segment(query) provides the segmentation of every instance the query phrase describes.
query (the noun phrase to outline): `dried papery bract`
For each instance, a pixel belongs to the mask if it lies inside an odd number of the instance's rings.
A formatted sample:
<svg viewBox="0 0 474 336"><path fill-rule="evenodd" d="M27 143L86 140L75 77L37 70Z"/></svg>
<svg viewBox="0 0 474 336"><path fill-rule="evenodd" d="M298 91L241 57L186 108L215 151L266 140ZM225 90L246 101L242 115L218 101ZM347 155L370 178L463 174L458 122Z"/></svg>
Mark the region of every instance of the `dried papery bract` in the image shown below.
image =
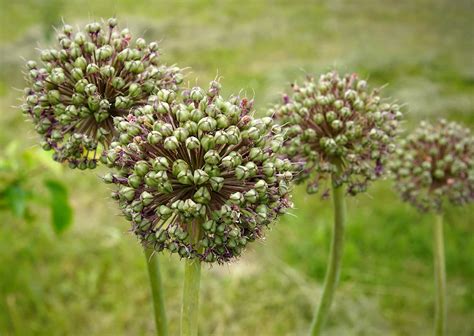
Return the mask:
<svg viewBox="0 0 474 336"><path fill-rule="evenodd" d="M239 256L248 243L262 236L267 225L291 206L289 191L292 177L290 161L278 158L276 152L283 142L283 135L279 126L273 126L271 118L253 118L252 101L239 97L223 98L219 95L221 84L214 80L207 91L197 87L178 93L171 90L161 90L149 98L146 105L137 109L127 117L116 118L116 126L120 134L118 142L114 143L107 156L109 165L118 169L118 173L106 176L105 180L117 185L118 189L114 194L124 214L133 224L132 230L144 244L158 251L167 250L184 258L210 262L225 262Z"/></svg>
<svg viewBox="0 0 474 336"><path fill-rule="evenodd" d="M456 123L443 120L434 123L424 122L400 143L400 148L396 151L391 167L396 182L395 187L400 194L403 200L408 202L423 212L442 212L444 206L447 202L458 206L474 201L474 137L470 130Z"/></svg>
<svg viewBox="0 0 474 336"><path fill-rule="evenodd" d="M360 79L354 74L341 76L334 71L320 76L318 80L308 77L302 85L294 84L290 95L284 95L281 103L270 109L269 114L275 118L287 132L282 151L285 156L296 164L296 182L307 182L307 192L311 194L319 192L326 198L329 194L328 184L332 185L334 205L334 227L328 264L323 291L311 328L311 335L320 334L329 311L339 276L340 262L342 256L344 227L346 212L345 207L344 194L355 195L366 190L369 183L383 176L388 155L395 150L394 139L398 132L399 124L402 115L397 104L388 102L380 96L380 89L369 89L366 81Z"/></svg>
<svg viewBox="0 0 474 336"><path fill-rule="evenodd" d="M42 67L34 61L28 61L26 77L28 84L22 110L33 122L36 130L42 137L42 147L47 150L53 149L55 160L68 163L70 167L83 169L95 167L104 149L107 149L115 133L113 122L114 117L128 114L131 109L146 103L149 95L161 88L175 89L182 81L182 75L178 67L161 65L159 58L158 44L154 42L147 44L144 39L139 38L133 41L129 29L117 30L117 19L111 18L105 24L93 23L87 24L83 30L75 32L71 26L66 25L57 33L58 48L41 50Z"/></svg>
<svg viewBox="0 0 474 336"><path fill-rule="evenodd" d="M400 194L403 200L411 204L423 213L434 212L435 216L433 228L433 247L436 295L435 300L435 335L445 335L447 329L446 322L447 309L446 302L446 279L443 228L443 211L447 203L455 205L463 205L474 202L474 137L470 130L456 123L440 120L435 123L423 122L405 139L401 143L390 166L395 180L395 187Z"/></svg>

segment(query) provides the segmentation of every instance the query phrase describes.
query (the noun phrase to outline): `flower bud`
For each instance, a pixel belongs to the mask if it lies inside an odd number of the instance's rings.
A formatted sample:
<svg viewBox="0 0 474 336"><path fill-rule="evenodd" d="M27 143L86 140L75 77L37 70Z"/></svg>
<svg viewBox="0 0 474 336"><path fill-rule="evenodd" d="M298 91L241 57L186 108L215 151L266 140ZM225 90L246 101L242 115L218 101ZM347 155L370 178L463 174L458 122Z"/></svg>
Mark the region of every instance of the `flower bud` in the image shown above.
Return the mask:
<svg viewBox="0 0 474 336"><path fill-rule="evenodd" d="M200 140L195 137L188 137L185 142L186 146L189 150L198 149L200 146Z"/></svg>
<svg viewBox="0 0 474 336"><path fill-rule="evenodd" d="M205 162L211 164L215 165L219 163L220 161L220 156L216 150L209 150L204 156L204 158Z"/></svg>
<svg viewBox="0 0 474 336"><path fill-rule="evenodd" d="M198 170L195 170L193 175L194 183L194 184L199 185L206 183L209 179L209 175L204 171L200 169L196 169Z"/></svg>
<svg viewBox="0 0 474 336"><path fill-rule="evenodd" d="M196 202L203 204L206 204L210 202L211 198L211 196L207 187L200 187L194 195L193 198Z"/></svg>

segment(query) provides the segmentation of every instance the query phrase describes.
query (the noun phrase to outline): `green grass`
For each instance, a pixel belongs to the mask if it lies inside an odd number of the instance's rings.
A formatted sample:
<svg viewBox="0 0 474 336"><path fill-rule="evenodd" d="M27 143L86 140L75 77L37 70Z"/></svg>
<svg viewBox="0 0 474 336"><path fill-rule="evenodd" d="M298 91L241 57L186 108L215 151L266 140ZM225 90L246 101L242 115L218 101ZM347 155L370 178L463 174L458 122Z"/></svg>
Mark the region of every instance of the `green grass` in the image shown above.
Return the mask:
<svg viewBox="0 0 474 336"><path fill-rule="evenodd" d="M222 76L225 94L244 92L255 98L258 112L262 113L296 79L333 68L360 73L376 86L389 83L384 92L406 104L406 129L410 131L421 119L443 117L463 122L472 129L474 125L474 41L471 28L474 12L469 0L438 2L422 0L387 3L371 1L230 1L122 2L80 0L43 2L38 0L12 1L1 0L0 63L0 155L8 142L16 139L24 149L37 142L36 134L14 106L20 93L11 88L23 86L20 56L35 57L34 48L47 43L48 27L62 20L83 23L89 19L115 15L138 35L144 33L148 40L160 39L166 62L191 67L188 82L204 84L217 75ZM65 170L61 176L69 184L75 215L74 227L58 238L50 228L48 214L37 208L35 222L24 223L1 211L0 232L0 335L152 335L153 321L146 269L140 248L114 203L107 199L109 189L97 181L97 172L89 173ZM349 200L349 215L341 282L328 323L328 335L426 335L431 333L433 314L432 217L422 215L399 201L387 180L371 186L368 193ZM332 216L330 202L306 195L302 186L295 191L295 209L269 232L265 241L254 244L242 259L229 265L204 268L202 284L201 335L304 335L310 323L313 308L320 294L329 243ZM473 206L462 209L449 209L446 219L446 256L448 276L448 335L468 335L474 331L474 265ZM178 332L183 263L165 254L162 258L171 336Z"/></svg>

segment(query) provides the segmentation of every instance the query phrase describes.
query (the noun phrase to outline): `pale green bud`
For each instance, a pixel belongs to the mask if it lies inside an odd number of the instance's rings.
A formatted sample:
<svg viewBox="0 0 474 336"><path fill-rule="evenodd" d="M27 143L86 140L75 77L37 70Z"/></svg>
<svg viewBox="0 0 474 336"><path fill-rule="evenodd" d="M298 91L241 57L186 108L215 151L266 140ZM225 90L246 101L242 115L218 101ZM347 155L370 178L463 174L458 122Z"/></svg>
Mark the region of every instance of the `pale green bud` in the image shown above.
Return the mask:
<svg viewBox="0 0 474 336"><path fill-rule="evenodd" d="M239 180L246 179L249 175L249 171L247 167L243 166L237 166L235 169L235 175Z"/></svg>
<svg viewBox="0 0 474 336"><path fill-rule="evenodd" d="M209 190L208 191L207 187L203 186L204 187L200 187L194 195L193 198L196 202L203 204L206 204L210 202L211 198L211 196Z"/></svg>
<svg viewBox="0 0 474 336"><path fill-rule="evenodd" d="M215 150L209 150L204 156L204 158L205 162L211 164L215 165L219 163L220 161L220 157L219 153Z"/></svg>
<svg viewBox="0 0 474 336"><path fill-rule="evenodd" d="M198 170L195 170L193 176L194 184L199 185L206 183L209 179L209 175L204 171L200 169L196 169Z"/></svg>

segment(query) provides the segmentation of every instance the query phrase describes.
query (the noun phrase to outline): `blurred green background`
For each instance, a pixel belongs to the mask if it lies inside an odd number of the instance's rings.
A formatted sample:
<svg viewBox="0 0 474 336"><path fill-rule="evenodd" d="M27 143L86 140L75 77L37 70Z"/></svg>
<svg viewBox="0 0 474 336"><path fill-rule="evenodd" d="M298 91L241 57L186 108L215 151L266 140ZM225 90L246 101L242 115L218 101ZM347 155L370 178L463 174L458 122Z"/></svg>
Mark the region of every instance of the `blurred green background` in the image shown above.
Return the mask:
<svg viewBox="0 0 474 336"><path fill-rule="evenodd" d="M116 205L108 199L109 189L97 179L102 170L90 172L71 171L50 160L49 155L35 147L38 137L15 106L21 96L23 59L38 57L36 49L54 42L53 25L59 26L62 21L82 25L89 20L117 16L121 26L129 26L134 35L161 41L164 61L190 67L189 82L204 85L218 74L222 76L225 94L244 92L255 98L258 113L262 114L271 103L278 100L291 81L332 69L359 73L377 87L389 83L383 92L405 104L406 121L403 128L409 132L420 120L446 117L474 128L474 4L471 0L333 1L170 1L0 0L0 335L152 335L154 327L145 261L136 239L127 232L128 224L120 217ZM368 193L349 200L349 216L341 281L327 326L327 335L427 335L431 333L433 316L432 217L421 215L401 202L392 191L390 180L373 184ZM304 335L309 325L313 308L320 294L329 244L332 216L330 202L307 196L301 186L295 193L295 209L272 228L265 241L253 244L242 259L229 265L207 268L203 271L200 335ZM448 284L448 335L472 335L474 331L474 206L447 210L445 231ZM182 275L182 265L177 258L163 255L162 260L171 335L178 333ZM71 217L73 222L70 228L60 227Z"/></svg>

